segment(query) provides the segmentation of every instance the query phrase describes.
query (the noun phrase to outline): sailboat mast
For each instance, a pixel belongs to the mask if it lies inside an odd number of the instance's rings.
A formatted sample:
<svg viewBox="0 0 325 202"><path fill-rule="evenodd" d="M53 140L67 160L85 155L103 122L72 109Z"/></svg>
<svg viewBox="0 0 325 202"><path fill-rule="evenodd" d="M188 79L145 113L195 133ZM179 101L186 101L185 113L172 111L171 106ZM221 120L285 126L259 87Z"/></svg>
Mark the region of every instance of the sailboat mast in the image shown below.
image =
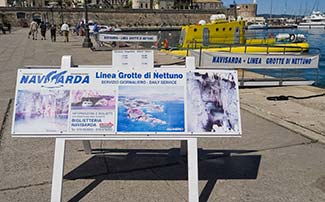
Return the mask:
<svg viewBox="0 0 325 202"><path fill-rule="evenodd" d="M270 0L270 17L272 20L272 0Z"/></svg>

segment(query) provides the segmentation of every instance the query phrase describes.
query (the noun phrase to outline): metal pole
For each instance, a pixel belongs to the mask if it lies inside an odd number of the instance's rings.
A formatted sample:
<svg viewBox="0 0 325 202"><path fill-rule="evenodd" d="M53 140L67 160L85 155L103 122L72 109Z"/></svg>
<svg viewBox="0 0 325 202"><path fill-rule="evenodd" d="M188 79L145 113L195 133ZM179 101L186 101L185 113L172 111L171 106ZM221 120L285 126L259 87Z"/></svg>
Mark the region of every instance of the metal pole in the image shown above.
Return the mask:
<svg viewBox="0 0 325 202"><path fill-rule="evenodd" d="M54 24L53 10L53 6L51 6L50 10L51 8L51 12L52 24Z"/></svg>
<svg viewBox="0 0 325 202"><path fill-rule="evenodd" d="M88 10L87 6L88 8L87 4L88 6L87 1L89 0L84 0L85 14L85 37L83 42L82 47L86 48L90 48L94 46L93 45L89 36L89 32L88 19Z"/></svg>
<svg viewBox="0 0 325 202"><path fill-rule="evenodd" d="M61 7L60 5L61 11L61 25L65 24L64 23L63 16L63 0L61 0Z"/></svg>
<svg viewBox="0 0 325 202"><path fill-rule="evenodd" d="M272 0L271 0L270 11L270 19L272 19Z"/></svg>
<svg viewBox="0 0 325 202"><path fill-rule="evenodd" d="M54 163L53 166L52 184L51 193L51 202L61 202L62 196L62 188L64 169L65 140L64 138L56 138L55 145Z"/></svg>
<svg viewBox="0 0 325 202"><path fill-rule="evenodd" d="M197 143L197 138L189 138L187 142L188 152L188 191L189 189L188 197L188 201L191 202L199 202L198 180L198 162Z"/></svg>

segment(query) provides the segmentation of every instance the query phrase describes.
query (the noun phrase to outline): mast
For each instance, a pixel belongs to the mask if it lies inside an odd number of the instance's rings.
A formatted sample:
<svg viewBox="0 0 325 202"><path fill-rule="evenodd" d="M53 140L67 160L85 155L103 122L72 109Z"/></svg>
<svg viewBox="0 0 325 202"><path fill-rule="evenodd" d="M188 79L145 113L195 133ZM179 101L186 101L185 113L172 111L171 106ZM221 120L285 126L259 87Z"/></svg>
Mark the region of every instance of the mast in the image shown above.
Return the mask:
<svg viewBox="0 0 325 202"><path fill-rule="evenodd" d="M271 0L270 11L270 17L272 20L272 0Z"/></svg>

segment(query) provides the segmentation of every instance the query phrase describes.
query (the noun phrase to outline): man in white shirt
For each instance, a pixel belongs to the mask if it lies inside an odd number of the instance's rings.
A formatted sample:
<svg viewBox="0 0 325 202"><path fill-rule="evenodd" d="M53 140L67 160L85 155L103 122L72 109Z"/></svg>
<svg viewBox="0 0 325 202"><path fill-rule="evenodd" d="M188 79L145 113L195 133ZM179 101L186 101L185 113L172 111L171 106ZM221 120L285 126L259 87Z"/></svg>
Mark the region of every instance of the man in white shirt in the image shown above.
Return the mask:
<svg viewBox="0 0 325 202"><path fill-rule="evenodd" d="M61 30L63 32L64 38L64 42L69 42L69 25L65 22L63 25L62 23Z"/></svg>

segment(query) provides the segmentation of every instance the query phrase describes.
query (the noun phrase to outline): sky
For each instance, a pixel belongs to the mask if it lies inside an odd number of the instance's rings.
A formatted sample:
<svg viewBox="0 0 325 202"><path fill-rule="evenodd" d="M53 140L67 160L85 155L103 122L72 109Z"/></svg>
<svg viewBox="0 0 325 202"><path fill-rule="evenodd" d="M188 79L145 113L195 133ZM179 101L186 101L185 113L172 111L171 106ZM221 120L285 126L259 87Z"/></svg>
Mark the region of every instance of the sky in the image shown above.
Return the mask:
<svg viewBox="0 0 325 202"><path fill-rule="evenodd" d="M310 14L312 10L318 10L324 12L325 12L325 0L261 0L256 0L257 2L258 7L257 14L269 14L271 10L270 8L271 4L271 1L272 1L272 14L283 14L304 15L308 15ZM253 0L236 0L237 5L238 4L249 3L253 3ZM229 4L233 4L234 0L221 0L223 1L225 6L229 8Z"/></svg>

